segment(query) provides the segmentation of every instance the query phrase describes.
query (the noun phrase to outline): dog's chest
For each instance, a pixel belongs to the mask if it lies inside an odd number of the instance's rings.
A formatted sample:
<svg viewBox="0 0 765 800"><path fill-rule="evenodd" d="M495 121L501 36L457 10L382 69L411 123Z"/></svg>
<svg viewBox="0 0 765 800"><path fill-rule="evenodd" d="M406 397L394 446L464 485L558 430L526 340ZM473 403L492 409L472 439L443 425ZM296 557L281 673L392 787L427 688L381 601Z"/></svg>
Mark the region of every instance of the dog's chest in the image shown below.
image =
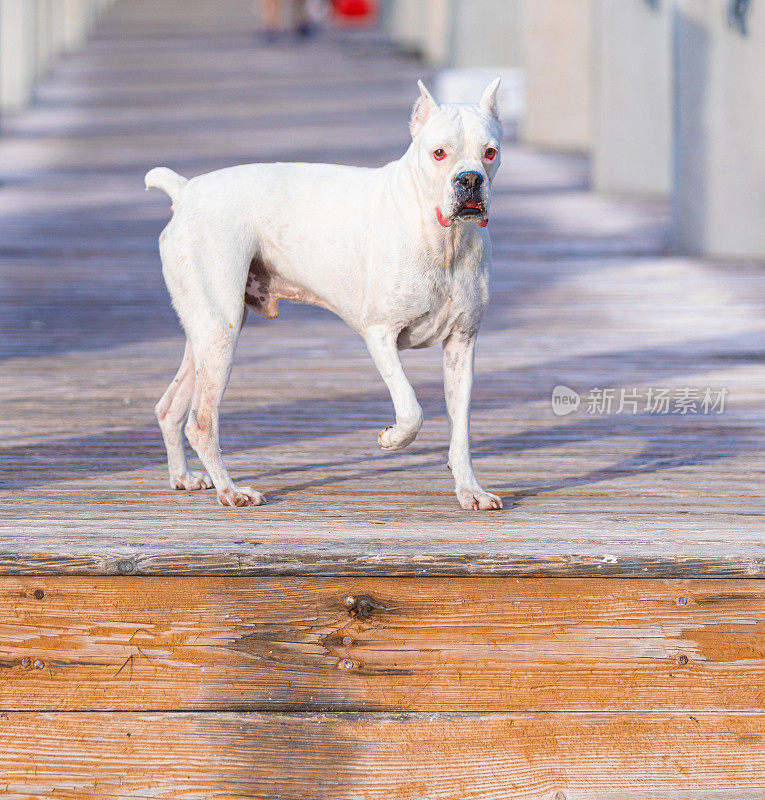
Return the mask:
<svg viewBox="0 0 765 800"><path fill-rule="evenodd" d="M431 271L418 282L409 295L409 313L405 315L404 324L398 337L398 345L400 349L427 347L442 341L455 329L468 329L477 325L488 301L488 275L481 265L472 261L452 265L448 270L442 269Z"/></svg>

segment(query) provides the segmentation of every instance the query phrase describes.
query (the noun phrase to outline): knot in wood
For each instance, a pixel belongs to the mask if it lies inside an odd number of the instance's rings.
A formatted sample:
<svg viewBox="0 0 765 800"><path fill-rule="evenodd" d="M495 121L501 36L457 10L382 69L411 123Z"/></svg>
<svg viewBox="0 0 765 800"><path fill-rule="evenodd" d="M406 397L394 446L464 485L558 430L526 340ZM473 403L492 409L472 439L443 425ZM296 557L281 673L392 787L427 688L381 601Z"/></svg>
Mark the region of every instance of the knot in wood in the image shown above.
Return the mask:
<svg viewBox="0 0 765 800"><path fill-rule="evenodd" d="M355 601L350 605L347 601L354 598L346 598L346 604L349 605L349 615L356 617L368 618L374 610L386 610L385 607L375 602L371 597L365 595L353 600Z"/></svg>

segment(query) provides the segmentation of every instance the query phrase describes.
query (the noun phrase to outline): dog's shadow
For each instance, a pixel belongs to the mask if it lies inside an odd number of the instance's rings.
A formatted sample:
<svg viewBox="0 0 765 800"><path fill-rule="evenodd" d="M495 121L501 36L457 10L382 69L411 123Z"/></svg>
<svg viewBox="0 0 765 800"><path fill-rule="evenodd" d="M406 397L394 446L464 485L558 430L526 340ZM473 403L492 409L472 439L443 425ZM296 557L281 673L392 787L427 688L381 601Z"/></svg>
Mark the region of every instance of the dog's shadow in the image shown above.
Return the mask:
<svg viewBox="0 0 765 800"><path fill-rule="evenodd" d="M730 425L729 411L722 415L655 416L643 414L594 417L579 412L579 417L557 420L553 425L489 436L474 435L472 447L479 476L488 488L502 495L506 508L534 496L555 491L702 464L754 451L756 439L741 419ZM252 451L265 455L271 449L367 431L372 454L322 460L247 473L233 468L235 479L264 487L271 502L278 503L299 493L331 485L367 482L371 475L415 474L443 470L445 491L452 487L445 465L448 446L444 424L444 442L432 446L414 445L391 455L376 451L375 436L380 427L390 421L391 401L383 385L378 391L350 393L329 399L313 398L270 404L251 410L223 413L221 423L224 452L231 454ZM523 420L522 406L549 400L549 389L559 381L577 388L576 376L586 375L591 385L619 387L639 384L668 385L680 374L692 374L710 361L712 351L722 360L744 362L754 357L736 336L689 343L682 352L671 345L578 357L519 368L478 373L474 396L474 412L482 416L505 410L507 418ZM123 472L154 465L164 474L165 451L157 427L150 421L143 427L1 448L5 468L0 488L11 491L85 477ZM627 441L613 446L614 463L546 482L497 483L496 465L491 479L480 463L482 459L521 459L546 448L573 448L572 469L580 466L587 443L618 438ZM441 380L414 383L428 420L445 415ZM270 490L268 479L288 480ZM285 421L289 421L290 431L285 433ZM519 413L509 413L514 405Z"/></svg>
<svg viewBox="0 0 765 800"><path fill-rule="evenodd" d="M753 449L750 443L732 429L721 436L720 428L708 420L693 421L683 433L684 445L681 452L667 452L667 425L653 416L643 414L615 420L608 418L590 418L513 435L475 439L472 447L474 458L505 456L517 458L536 450L581 444L616 436L645 442L642 449L612 464L582 473L542 483L531 483L521 488L486 482L486 487L501 494L505 510L519 505L527 498L562 490L707 463L732 456ZM373 456L313 462L296 466L242 475L240 480L264 482L268 479L294 475L320 473L316 477L290 482L268 493L269 502L280 503L292 495L325 486L366 481L372 471L377 476L437 468L446 469L444 446L410 447L400 453L410 457L409 465L397 453L388 455L384 462L379 456ZM714 449L710 449L710 439L714 439ZM356 469L348 470L349 465L356 465ZM343 470L340 475L332 470Z"/></svg>

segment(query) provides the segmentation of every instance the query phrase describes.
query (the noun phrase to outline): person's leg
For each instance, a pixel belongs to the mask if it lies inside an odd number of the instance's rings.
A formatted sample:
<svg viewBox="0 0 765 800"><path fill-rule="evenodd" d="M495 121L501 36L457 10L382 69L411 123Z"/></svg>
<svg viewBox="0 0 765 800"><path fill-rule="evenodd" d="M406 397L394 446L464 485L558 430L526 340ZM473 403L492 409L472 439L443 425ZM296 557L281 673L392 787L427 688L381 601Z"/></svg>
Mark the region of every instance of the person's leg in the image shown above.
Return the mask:
<svg viewBox="0 0 765 800"><path fill-rule="evenodd" d="M305 38L311 35L313 31L308 14L307 7L307 0L292 0L292 19L293 29L296 35L301 38Z"/></svg>
<svg viewBox="0 0 765 800"><path fill-rule="evenodd" d="M283 19L282 16L282 4L281 0L260 0L260 14L263 34L267 40L272 41L276 39L281 31Z"/></svg>

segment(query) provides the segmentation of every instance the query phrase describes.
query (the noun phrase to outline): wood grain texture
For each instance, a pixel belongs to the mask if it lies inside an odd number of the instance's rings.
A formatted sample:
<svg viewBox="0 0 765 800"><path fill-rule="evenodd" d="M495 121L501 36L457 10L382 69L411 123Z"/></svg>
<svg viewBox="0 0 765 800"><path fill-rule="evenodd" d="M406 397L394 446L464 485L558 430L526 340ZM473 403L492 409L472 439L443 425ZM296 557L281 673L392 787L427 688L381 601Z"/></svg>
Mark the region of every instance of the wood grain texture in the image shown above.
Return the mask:
<svg viewBox="0 0 765 800"><path fill-rule="evenodd" d="M251 0L227 0L225 15L215 0L132 0L116 4L87 48L59 63L54 76L40 85L36 106L3 122L0 162L0 574L322 574L691 575L765 577L763 529L763 270L757 265L725 265L674 256L667 252L667 206L653 201L598 197L588 189L588 162L580 156L533 153L507 140L494 190L491 229L495 257L491 303L479 339L473 418L474 464L483 483L506 500L503 513L476 515L459 512L446 466L447 436L439 348L404 354L405 365L425 412L425 426L412 447L390 455L377 449L376 432L391 421L391 402L360 338L324 310L284 305L279 321L250 320L244 330L222 414L222 446L233 476L265 492L270 505L231 513L217 507L210 493L187 494L168 490L162 441L151 411L181 360L183 338L163 285L156 240L169 215L167 197L143 191L143 175L150 166L165 163L189 175L250 161L303 160L378 165L398 156L408 144L408 117L422 65L396 56L376 34L328 32L306 47L257 45ZM726 413L719 415L588 414L552 415L549 393L559 383L585 393L591 388L727 387Z"/></svg>
<svg viewBox="0 0 765 800"><path fill-rule="evenodd" d="M246 797L267 800L358 800L452 800L456 797L479 800L760 800L765 794L765 715L577 714L531 715L304 715L213 713L201 714L0 714L0 787L6 800L34 798L151 798L155 800L241 800Z"/></svg>
<svg viewBox="0 0 765 800"><path fill-rule="evenodd" d="M758 710L765 709L765 581L565 579L506 579L156 578L116 578L1 579L0 593L0 710L181 710L185 709L503 711L703 709Z"/></svg>

